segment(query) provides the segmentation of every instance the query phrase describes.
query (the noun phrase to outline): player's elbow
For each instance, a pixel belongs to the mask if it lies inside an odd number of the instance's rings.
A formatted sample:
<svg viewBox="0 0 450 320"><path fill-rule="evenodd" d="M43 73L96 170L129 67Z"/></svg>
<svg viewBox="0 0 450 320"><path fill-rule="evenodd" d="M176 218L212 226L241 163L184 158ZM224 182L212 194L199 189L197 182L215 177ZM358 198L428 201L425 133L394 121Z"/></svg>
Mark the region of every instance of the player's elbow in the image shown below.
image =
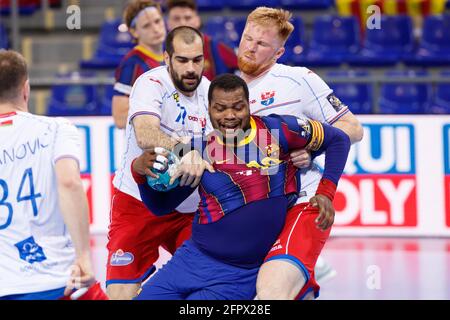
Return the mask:
<svg viewBox="0 0 450 320"><path fill-rule="evenodd" d="M115 126L119 129L125 129L126 125L126 120L122 119L123 118L115 117L113 115Z"/></svg>
<svg viewBox="0 0 450 320"><path fill-rule="evenodd" d="M353 143L355 143L360 142L363 138L364 134L364 130L361 124L359 123L358 123L354 125L354 130L353 139L351 139Z"/></svg>
<svg viewBox="0 0 450 320"><path fill-rule="evenodd" d="M60 188L67 190L73 190L82 189L83 187L82 181L79 175L63 175L65 176L60 176L58 179L58 184Z"/></svg>

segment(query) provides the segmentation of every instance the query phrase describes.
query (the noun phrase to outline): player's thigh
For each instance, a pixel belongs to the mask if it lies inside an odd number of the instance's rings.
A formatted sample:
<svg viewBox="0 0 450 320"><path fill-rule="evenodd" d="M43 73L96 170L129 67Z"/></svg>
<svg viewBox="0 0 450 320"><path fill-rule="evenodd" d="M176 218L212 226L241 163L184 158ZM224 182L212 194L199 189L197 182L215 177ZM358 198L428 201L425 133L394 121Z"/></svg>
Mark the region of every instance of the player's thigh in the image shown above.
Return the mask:
<svg viewBox="0 0 450 320"><path fill-rule="evenodd" d="M140 288L141 283L132 283L128 284L122 283L118 283L120 284L111 284L107 286L106 293L110 300L130 300L134 298L138 293Z"/></svg>
<svg viewBox="0 0 450 320"><path fill-rule="evenodd" d="M331 228L324 231L317 228L315 220L319 214L318 209L306 203L302 203L295 206L289 210L286 219L285 225L277 240L266 257L265 261L277 259L287 259L298 265L303 270L308 273L312 274L318 258L330 234Z"/></svg>
<svg viewBox="0 0 450 320"><path fill-rule="evenodd" d="M277 240L266 257L265 262L261 268L258 277L257 286L259 298L279 299L291 299L300 297L308 290L314 290L317 296L319 288L314 279L314 267L318 257L329 235L331 229L324 231L320 230L316 227L315 220L319 213L317 208L311 206L307 203L302 203L297 205L290 209L287 215L285 225Z"/></svg>
<svg viewBox="0 0 450 320"><path fill-rule="evenodd" d="M225 296L219 292L210 290L211 289L202 289L191 293L188 297L187 295L186 300L229 300L230 298L226 296Z"/></svg>
<svg viewBox="0 0 450 320"><path fill-rule="evenodd" d="M201 281L202 277L197 275L203 270L196 265L197 259L190 249L189 244L185 243L180 249L175 252L174 256L155 273L142 287L142 289L139 294L135 299L138 300L160 300L181 299L185 299L187 293L197 290L202 285ZM198 279L198 281L191 280L193 279Z"/></svg>
<svg viewBox="0 0 450 320"><path fill-rule="evenodd" d="M275 260L266 261L260 268L257 279L257 295L259 300L271 300L275 299L286 300L291 300L295 298L304 286L307 280L303 272L299 267L288 260L277 259Z"/></svg>
<svg viewBox="0 0 450 320"><path fill-rule="evenodd" d="M107 250L108 248L107 277L107 285L121 283L140 283L154 271L154 264L159 256L158 248L162 241L163 235L163 231L159 226L162 221L158 221L158 217L151 214L141 202L126 194L120 192L116 192L113 199L111 209L111 222L109 228Z"/></svg>
<svg viewBox="0 0 450 320"><path fill-rule="evenodd" d="M251 300L254 298L256 291L256 278L258 270L257 268L253 269L248 269L238 268L231 266L229 270L224 269L222 273L219 271L216 275L216 279L205 282L205 286L189 294L186 298L188 300ZM228 272L234 270L232 273Z"/></svg>

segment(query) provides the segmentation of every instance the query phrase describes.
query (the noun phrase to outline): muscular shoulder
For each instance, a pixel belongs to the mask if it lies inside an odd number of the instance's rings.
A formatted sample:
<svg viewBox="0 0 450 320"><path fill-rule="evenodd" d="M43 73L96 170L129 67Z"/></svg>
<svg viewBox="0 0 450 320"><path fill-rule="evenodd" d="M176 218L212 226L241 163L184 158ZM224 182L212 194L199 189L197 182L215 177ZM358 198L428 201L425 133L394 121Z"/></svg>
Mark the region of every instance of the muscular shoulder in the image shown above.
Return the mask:
<svg viewBox="0 0 450 320"><path fill-rule="evenodd" d="M75 127L67 118L61 117L52 117L32 114L30 113L20 113L21 117L31 126L39 126L39 125L50 128L56 128L56 129L61 127L64 128L75 128Z"/></svg>
<svg viewBox="0 0 450 320"><path fill-rule="evenodd" d="M165 66L161 66L150 70L144 73L137 78L133 87L133 92L137 90L147 90L153 88L157 90L164 90L164 88L168 86L168 77L166 69L165 71Z"/></svg>
<svg viewBox="0 0 450 320"><path fill-rule="evenodd" d="M76 126L69 120L67 118L61 117L56 117L54 118L47 118L52 120L57 134L61 134L63 133L66 135L78 135L78 130Z"/></svg>
<svg viewBox="0 0 450 320"><path fill-rule="evenodd" d="M271 74L274 76L292 78L298 80L304 77L314 73L314 72L307 68L306 67L290 66L282 64L276 64L272 70L271 69Z"/></svg>
<svg viewBox="0 0 450 320"><path fill-rule="evenodd" d="M149 70L145 72L140 76L138 77L137 81L140 80L142 80L144 78L156 80L162 82L163 82L167 81L168 75L167 71L165 66L159 66L161 67L154 68Z"/></svg>

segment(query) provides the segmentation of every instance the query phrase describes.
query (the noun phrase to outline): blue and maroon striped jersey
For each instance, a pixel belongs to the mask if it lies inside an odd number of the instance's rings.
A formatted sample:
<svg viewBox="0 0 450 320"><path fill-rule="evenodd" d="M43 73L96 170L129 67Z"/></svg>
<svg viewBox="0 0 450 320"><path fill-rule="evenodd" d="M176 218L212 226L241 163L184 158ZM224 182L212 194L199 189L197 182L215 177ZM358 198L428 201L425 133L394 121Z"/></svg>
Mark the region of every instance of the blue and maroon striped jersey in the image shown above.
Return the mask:
<svg viewBox="0 0 450 320"><path fill-rule="evenodd" d="M139 45L131 50L122 60L115 73L115 77L114 94L116 95L129 96L133 85L137 78L144 73L163 64L163 55L158 55Z"/></svg>
<svg viewBox="0 0 450 320"><path fill-rule="evenodd" d="M297 194L299 187L295 168L290 160L289 150L307 148L314 152L321 152L326 148L331 140L324 132L324 125L316 121L299 119L292 116L284 116L273 115L265 117L252 116L250 122L251 126L250 134L237 145L226 145L219 136L213 133L203 147L203 155L213 166L216 172L212 173L205 171L202 178L199 188L201 200L197 214L196 222L203 224L211 223L220 219L228 213L255 201L293 194ZM325 177L332 180L336 185L341 173L337 170L332 170L337 172L328 177L324 171ZM337 167L344 169L347 153L342 153L342 160Z"/></svg>

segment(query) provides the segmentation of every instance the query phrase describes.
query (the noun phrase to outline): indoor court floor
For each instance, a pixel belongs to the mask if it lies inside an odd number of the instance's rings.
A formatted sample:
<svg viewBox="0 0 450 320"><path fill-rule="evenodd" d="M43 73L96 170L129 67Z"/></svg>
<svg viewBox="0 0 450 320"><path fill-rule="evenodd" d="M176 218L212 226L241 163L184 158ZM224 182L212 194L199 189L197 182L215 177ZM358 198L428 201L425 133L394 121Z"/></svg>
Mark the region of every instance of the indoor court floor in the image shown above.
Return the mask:
<svg viewBox="0 0 450 320"><path fill-rule="evenodd" d="M422 300L437 299L450 300L450 238L360 238L334 237L329 239L321 256L337 271L336 276L321 284L321 290L319 299L324 300L388 300L392 299L407 300ZM92 250L97 278L104 287L105 275L105 267L107 258L106 243L106 235L97 235L92 237ZM157 264L158 268L170 256L161 249L161 257Z"/></svg>

